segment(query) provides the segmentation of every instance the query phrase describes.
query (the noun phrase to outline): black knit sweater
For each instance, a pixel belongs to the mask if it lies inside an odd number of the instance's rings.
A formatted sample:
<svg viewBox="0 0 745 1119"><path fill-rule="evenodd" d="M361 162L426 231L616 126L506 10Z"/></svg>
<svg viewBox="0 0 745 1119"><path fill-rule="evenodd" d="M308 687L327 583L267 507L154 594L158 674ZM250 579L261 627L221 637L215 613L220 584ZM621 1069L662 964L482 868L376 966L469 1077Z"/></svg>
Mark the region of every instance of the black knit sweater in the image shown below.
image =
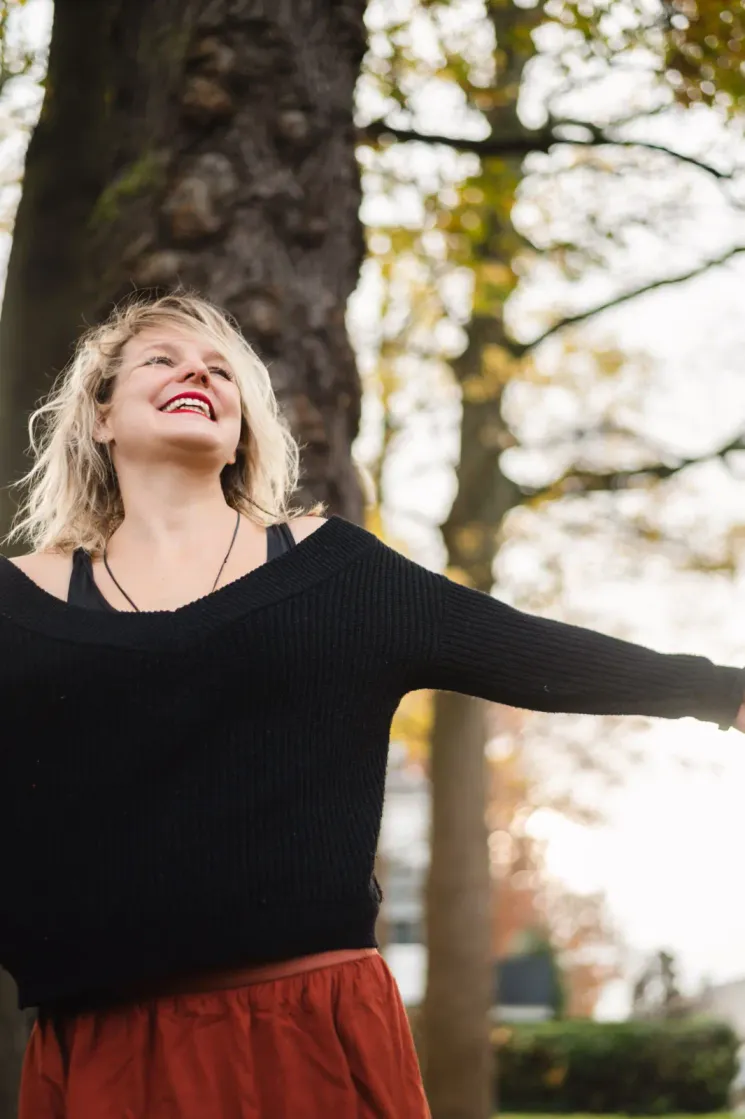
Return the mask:
<svg viewBox="0 0 745 1119"><path fill-rule="evenodd" d="M326 950L373 946L381 893L372 874L382 811L390 721L404 693L421 688L452 690L524 708L544 711L688 716L730 726L745 692L745 674L696 656L666 655L586 630L530 616L418 566L342 518L334 517L289 552L218 591L172 612L106 613L75 608L45 593L8 561L0 561L0 700L4 720L0 752L0 962L18 981L20 1005L56 1006L171 975L282 959Z"/></svg>

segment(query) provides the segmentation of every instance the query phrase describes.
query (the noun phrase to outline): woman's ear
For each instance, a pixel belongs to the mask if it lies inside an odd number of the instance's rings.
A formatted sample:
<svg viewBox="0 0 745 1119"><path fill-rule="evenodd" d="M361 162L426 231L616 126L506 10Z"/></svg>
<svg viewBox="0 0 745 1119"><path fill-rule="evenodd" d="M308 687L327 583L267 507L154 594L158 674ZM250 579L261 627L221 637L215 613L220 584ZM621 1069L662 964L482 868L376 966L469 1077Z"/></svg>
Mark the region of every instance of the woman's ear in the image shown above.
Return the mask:
<svg viewBox="0 0 745 1119"><path fill-rule="evenodd" d="M106 405L98 405L97 416L94 422L93 434L96 441L100 443L110 443L113 439L109 423L109 407Z"/></svg>

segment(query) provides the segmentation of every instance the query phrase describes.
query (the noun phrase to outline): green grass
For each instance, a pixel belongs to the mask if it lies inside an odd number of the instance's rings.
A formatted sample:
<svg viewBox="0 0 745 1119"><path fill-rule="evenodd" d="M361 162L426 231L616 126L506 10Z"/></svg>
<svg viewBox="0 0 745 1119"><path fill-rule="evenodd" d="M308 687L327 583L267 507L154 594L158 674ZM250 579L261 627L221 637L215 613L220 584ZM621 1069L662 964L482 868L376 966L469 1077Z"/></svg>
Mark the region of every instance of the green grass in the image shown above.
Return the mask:
<svg viewBox="0 0 745 1119"><path fill-rule="evenodd" d="M531 1114L517 1114L504 1112L497 1115L493 1119L609 1119L608 1115L600 1116L573 1114L552 1115L548 1114L535 1115ZM739 1119L728 1112L719 1112L708 1115L689 1116L680 1114L653 1117L655 1119ZM641 1116L635 1116L634 1119L646 1119Z"/></svg>

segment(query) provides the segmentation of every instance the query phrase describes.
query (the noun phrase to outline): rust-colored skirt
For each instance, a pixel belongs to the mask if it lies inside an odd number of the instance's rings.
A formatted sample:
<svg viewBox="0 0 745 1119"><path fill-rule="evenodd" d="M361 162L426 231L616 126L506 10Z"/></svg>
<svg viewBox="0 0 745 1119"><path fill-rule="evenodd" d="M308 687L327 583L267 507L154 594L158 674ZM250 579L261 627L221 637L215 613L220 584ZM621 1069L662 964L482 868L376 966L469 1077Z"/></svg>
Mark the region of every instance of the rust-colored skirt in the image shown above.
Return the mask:
<svg viewBox="0 0 745 1119"><path fill-rule="evenodd" d="M232 974L233 984L209 990L159 994L116 1008L76 1015L64 1026L65 1060L55 1030L35 1024L25 1057L21 1087L19 1119L385 1119L430 1119L417 1059L399 989L382 956L373 949L327 954L335 962L325 963L320 956Z"/></svg>

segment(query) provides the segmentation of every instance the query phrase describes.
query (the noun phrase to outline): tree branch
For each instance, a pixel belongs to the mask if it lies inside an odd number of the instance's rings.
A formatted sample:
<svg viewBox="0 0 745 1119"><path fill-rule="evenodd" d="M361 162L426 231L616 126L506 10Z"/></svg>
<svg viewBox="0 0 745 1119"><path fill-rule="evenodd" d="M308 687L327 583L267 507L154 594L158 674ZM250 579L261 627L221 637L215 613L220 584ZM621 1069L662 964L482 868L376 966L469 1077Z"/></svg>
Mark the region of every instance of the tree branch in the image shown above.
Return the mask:
<svg viewBox="0 0 745 1119"><path fill-rule="evenodd" d="M630 481L647 478L668 479L685 468L718 458L725 458L728 454L739 451L745 451L745 437L738 435L724 446L701 456L684 458L673 465L662 463L655 463L634 469L598 471L569 470L558 480L544 487L536 488L521 486L519 487L527 499L542 498L550 496L559 496L563 491L568 495L572 493L583 494L591 492L604 492L624 489Z"/></svg>
<svg viewBox="0 0 745 1119"><path fill-rule="evenodd" d="M358 143L375 143L385 136L403 142L417 142L444 145L461 152L477 154L482 157L512 157L548 150L554 143L567 141L556 140L551 128L538 131L526 131L522 134L497 139L493 136L480 140L425 133L410 129L400 129L388 125L383 121L374 121L358 130Z"/></svg>
<svg viewBox="0 0 745 1119"><path fill-rule="evenodd" d="M610 492L622 490L632 481L648 478L666 480L688 467L718 458L722 459L734 452L745 452L745 436L739 435L725 445L702 456L682 458L674 466L659 462L633 469L596 471L572 469L568 471L557 480L543 487L532 487L512 482L526 500L552 498L557 499L563 496L582 496L592 492ZM406 519L427 529L435 530L438 526L437 518L430 518L417 509L393 507L390 511L392 515Z"/></svg>
<svg viewBox="0 0 745 1119"><path fill-rule="evenodd" d="M673 158L679 162L687 164L707 173L720 181L732 181L735 176L732 172L726 172L696 157L685 154L655 142L631 138L622 138L610 135L602 129L585 121L576 120L556 120L551 123L553 132L558 127L571 127L582 128L589 132L591 138L587 140L569 140L556 137L555 143L570 143L586 147L599 147L606 146L626 148L636 148L662 154ZM620 125L614 123L611 127L615 128Z"/></svg>
<svg viewBox="0 0 745 1119"><path fill-rule="evenodd" d="M726 172L704 161L650 141L618 138L607 134L601 129L585 121L575 120L554 120L549 127L534 131L527 130L517 135L498 137L493 135L480 140L419 132L415 130L394 128L381 121L373 122L358 131L358 143L375 143L385 135L401 142L416 142L448 146L457 151L474 154L482 158L514 158L540 152L547 153L553 146L561 144L587 148L607 146L625 148L636 148L662 154L707 173L720 181L729 182L734 178L733 172ZM590 134L590 139L570 139L556 134L557 128L582 128Z"/></svg>
<svg viewBox="0 0 745 1119"><path fill-rule="evenodd" d="M745 246L736 246L717 258L706 261L685 274L659 279L637 288L622 293L603 303L569 316L560 319L531 342L526 344L514 343L509 344L509 350L515 357L521 357L534 350L549 338L563 329L580 324L597 315L620 306L643 295L660 289L689 281L703 275L713 268L723 265L745 251Z"/></svg>

